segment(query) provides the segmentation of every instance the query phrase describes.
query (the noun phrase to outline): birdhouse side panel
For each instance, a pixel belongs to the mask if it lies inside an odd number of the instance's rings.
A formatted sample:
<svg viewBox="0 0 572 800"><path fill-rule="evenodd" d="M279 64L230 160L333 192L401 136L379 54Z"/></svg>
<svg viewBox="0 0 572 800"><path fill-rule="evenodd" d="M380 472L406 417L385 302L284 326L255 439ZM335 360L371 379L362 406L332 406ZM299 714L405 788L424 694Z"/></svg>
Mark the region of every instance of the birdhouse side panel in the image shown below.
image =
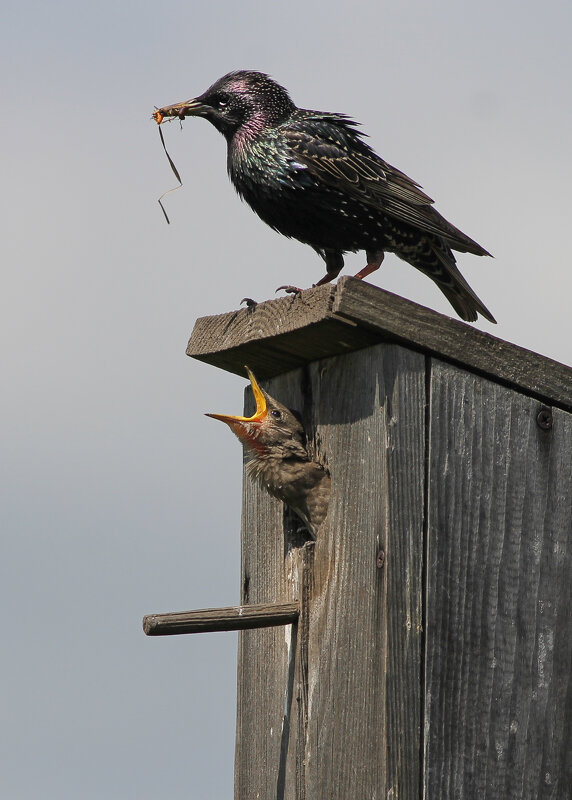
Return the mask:
<svg viewBox="0 0 572 800"><path fill-rule="evenodd" d="M533 800L568 797L572 779L572 414L556 409L544 410L539 401L453 366L434 360L431 367L425 718L425 785L426 797L461 800Z"/></svg>

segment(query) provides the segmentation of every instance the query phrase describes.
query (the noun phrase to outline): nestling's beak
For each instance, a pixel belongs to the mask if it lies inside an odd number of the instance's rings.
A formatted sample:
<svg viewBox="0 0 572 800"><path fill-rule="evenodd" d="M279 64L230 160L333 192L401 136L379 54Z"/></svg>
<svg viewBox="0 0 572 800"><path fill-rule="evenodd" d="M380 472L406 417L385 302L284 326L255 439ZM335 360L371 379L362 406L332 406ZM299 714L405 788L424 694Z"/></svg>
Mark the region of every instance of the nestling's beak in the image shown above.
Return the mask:
<svg viewBox="0 0 572 800"><path fill-rule="evenodd" d="M197 97L186 101L157 109L152 115L157 124L161 124L166 117L177 117L183 119L188 116L202 116L207 107L201 103Z"/></svg>
<svg viewBox="0 0 572 800"><path fill-rule="evenodd" d="M253 423L261 423L266 417L268 411L266 398L255 377L247 365L245 367L249 378L256 403L256 410L253 416L249 417L208 413L205 415L224 422L229 425L235 434L243 440L253 438L249 434L249 425Z"/></svg>

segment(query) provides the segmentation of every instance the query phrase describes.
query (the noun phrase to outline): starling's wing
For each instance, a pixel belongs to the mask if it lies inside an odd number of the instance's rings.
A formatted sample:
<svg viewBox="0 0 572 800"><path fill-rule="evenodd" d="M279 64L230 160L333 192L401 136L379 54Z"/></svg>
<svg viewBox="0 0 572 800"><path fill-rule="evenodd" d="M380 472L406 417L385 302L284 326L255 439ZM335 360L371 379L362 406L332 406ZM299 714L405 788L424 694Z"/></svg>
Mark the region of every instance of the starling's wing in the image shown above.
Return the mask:
<svg viewBox="0 0 572 800"><path fill-rule="evenodd" d="M349 127L352 123L340 115L317 114L310 120L306 117L303 124L290 124L284 133L293 160L304 167L316 181L332 186L352 197L422 231L443 237L454 249L479 255L488 255L487 251L442 217L432 206L433 200L423 192L418 184L402 172L383 160L360 138L360 134Z"/></svg>

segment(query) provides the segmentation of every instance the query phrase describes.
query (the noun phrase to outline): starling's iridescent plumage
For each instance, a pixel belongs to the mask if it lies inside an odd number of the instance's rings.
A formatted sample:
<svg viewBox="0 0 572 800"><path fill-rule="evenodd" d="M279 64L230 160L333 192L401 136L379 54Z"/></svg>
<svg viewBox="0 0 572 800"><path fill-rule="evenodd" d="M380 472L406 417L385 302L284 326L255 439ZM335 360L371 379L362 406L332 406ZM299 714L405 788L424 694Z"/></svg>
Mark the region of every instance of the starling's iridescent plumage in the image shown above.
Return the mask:
<svg viewBox="0 0 572 800"><path fill-rule="evenodd" d="M225 136L228 144L228 172L237 192L267 224L284 235L312 246L325 259L327 273L319 283L324 283L336 277L343 268L343 253L366 250L368 265L356 275L363 278L379 267L385 252L392 252L433 279L463 320L474 321L479 313L494 323L494 318L472 290L457 268L453 250L489 256L486 250L447 221L433 208L432 201L412 179L380 158L364 141L354 122L345 115L301 109L295 106L285 89L266 75L251 71L235 71L223 77L197 98L162 109L155 115L158 123L166 116L204 116Z"/></svg>

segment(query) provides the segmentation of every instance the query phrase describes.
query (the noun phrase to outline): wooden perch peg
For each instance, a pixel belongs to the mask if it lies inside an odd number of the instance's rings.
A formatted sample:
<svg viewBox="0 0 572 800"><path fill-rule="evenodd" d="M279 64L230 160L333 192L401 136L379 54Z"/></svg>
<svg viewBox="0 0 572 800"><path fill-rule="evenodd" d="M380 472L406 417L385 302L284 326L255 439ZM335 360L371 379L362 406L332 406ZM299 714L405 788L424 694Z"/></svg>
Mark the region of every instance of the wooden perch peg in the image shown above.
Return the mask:
<svg viewBox="0 0 572 800"><path fill-rule="evenodd" d="M143 619L143 628L146 635L156 636L240 630L287 625L297 621L299 614L299 604L295 602L288 603L267 603L159 614L146 615Z"/></svg>

